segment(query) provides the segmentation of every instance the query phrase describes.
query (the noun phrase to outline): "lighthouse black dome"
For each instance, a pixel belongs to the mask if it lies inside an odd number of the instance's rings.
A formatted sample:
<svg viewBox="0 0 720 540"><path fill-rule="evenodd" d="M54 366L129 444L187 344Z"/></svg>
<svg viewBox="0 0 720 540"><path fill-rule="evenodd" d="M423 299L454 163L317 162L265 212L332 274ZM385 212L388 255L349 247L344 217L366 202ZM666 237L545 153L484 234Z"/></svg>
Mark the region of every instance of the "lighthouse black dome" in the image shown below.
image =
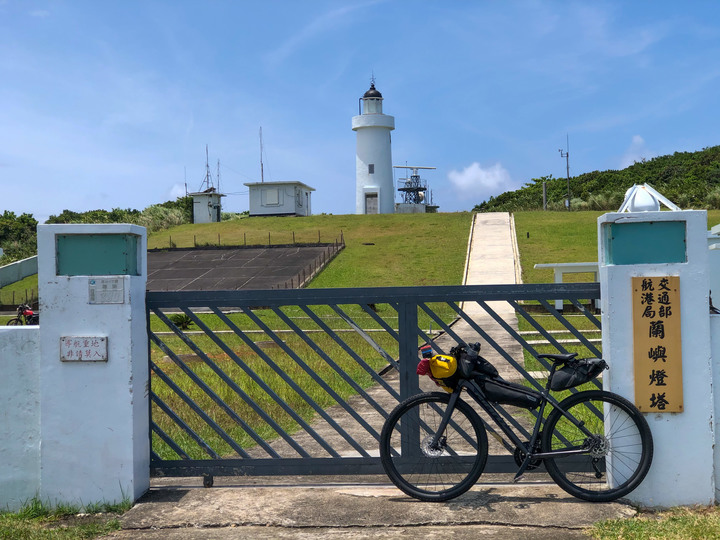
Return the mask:
<svg viewBox="0 0 720 540"><path fill-rule="evenodd" d="M363 94L363 98L382 98L382 94L375 88L374 83L371 83L370 89Z"/></svg>

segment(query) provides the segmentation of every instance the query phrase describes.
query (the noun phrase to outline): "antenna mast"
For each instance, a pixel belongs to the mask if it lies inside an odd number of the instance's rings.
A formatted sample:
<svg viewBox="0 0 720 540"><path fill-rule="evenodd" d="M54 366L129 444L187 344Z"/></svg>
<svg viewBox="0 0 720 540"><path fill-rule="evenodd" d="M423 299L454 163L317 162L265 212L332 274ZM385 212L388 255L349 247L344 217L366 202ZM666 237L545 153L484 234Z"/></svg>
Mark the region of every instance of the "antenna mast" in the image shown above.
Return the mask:
<svg viewBox="0 0 720 540"><path fill-rule="evenodd" d="M566 160L567 187L567 192L566 207L569 212L570 208L570 186L569 163L569 135L566 134L566 143L567 151L563 151L563 149L559 149L560 154L561 158L565 158Z"/></svg>
<svg viewBox="0 0 720 540"><path fill-rule="evenodd" d="M203 186L206 186L206 189L210 189L212 186L212 180L209 165L209 161L208 146L206 143L206 175L201 186L200 191L203 191Z"/></svg>
<svg viewBox="0 0 720 540"><path fill-rule="evenodd" d="M217 166L217 191L220 192L220 161L218 157Z"/></svg>
<svg viewBox="0 0 720 540"><path fill-rule="evenodd" d="M263 157L263 145L262 132L262 128L261 126L259 131L260 147L260 158L261 178L261 182L264 182L264 178Z"/></svg>

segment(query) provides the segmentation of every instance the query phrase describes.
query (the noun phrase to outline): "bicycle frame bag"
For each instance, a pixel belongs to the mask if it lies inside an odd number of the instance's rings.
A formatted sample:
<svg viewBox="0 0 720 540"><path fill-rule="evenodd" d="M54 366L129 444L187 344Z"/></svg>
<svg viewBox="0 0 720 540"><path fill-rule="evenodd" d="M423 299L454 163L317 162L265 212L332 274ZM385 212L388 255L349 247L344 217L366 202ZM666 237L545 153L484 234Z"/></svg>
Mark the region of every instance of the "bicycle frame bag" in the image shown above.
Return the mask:
<svg viewBox="0 0 720 540"><path fill-rule="evenodd" d="M541 396L538 392L519 384L506 381L500 378L494 379L488 379L476 378L476 382L480 385L483 390L488 401L503 405L510 405L528 409L534 409L539 406L541 400Z"/></svg>
<svg viewBox="0 0 720 540"><path fill-rule="evenodd" d="M598 376L603 370L608 368L607 364L603 359L597 358L586 358L584 359L574 359L569 361L561 368L557 369L554 373L550 382L550 389L553 391L559 391L569 389L580 385L590 381Z"/></svg>

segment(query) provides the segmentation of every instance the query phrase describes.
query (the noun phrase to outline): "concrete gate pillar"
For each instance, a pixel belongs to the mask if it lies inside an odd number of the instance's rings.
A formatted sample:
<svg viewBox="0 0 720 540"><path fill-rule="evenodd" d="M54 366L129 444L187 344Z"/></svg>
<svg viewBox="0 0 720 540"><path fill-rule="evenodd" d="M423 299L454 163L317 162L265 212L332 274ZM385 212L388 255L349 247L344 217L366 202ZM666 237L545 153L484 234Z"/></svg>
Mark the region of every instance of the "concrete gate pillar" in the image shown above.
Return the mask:
<svg viewBox="0 0 720 540"><path fill-rule="evenodd" d="M611 367L604 377L604 387L629 399L645 414L654 438L655 452L652 466L646 480L627 498L635 503L651 507L667 507L676 505L711 504L715 501L713 398L708 282L707 216L705 211L651 211L605 214L598 219L599 267L603 332L603 355Z"/></svg>
<svg viewBox="0 0 720 540"><path fill-rule="evenodd" d="M40 324L41 499L50 503L62 502L82 505L100 502L118 503L125 499L136 500L149 488L148 350L145 308L145 293L147 274L146 229L133 225L110 224L106 225L38 225Z"/></svg>

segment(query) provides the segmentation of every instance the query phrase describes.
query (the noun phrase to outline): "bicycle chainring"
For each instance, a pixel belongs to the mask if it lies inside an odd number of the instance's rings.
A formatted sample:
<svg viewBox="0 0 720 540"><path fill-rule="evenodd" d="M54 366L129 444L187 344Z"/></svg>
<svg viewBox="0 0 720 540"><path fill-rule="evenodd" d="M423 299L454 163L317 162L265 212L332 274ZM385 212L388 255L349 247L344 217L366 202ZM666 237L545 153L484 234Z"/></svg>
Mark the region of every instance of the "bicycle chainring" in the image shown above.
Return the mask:
<svg viewBox="0 0 720 540"><path fill-rule="evenodd" d="M519 447L516 447L515 451L513 456L516 464L521 467L526 457L526 453ZM526 469L528 471L536 469L541 465L543 461L542 458L532 458ZM533 450L535 452L541 452L540 443L540 436L538 439ZM529 441L524 441L525 446L529 445Z"/></svg>

